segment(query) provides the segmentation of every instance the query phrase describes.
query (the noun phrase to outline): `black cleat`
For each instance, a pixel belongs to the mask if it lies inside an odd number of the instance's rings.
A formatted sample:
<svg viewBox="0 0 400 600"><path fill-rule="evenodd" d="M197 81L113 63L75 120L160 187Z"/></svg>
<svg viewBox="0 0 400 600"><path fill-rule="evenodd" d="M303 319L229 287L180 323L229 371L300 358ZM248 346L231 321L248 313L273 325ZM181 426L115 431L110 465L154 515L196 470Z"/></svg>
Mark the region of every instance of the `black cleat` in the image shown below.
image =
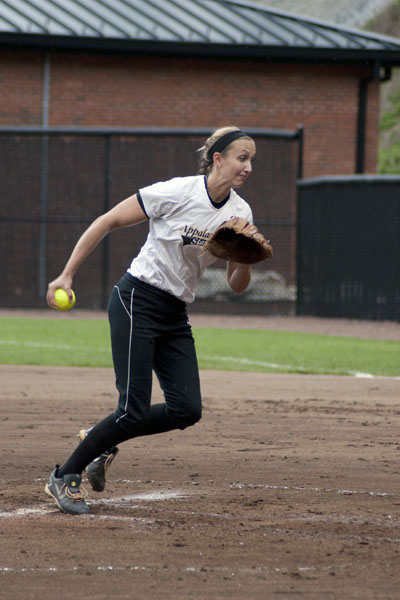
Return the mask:
<svg viewBox="0 0 400 600"><path fill-rule="evenodd" d="M55 468L51 474L45 488L45 492L54 499L60 510L65 513L74 514L91 514L91 511L84 499L87 495L86 489L80 487L82 477L78 474L67 474L62 477L58 477L58 464Z"/></svg>
<svg viewBox="0 0 400 600"><path fill-rule="evenodd" d="M100 492L104 491L106 484L106 474L107 470L120 450L116 446L112 446L89 464L86 469L89 481L94 491ZM79 433L79 438L83 441L89 430L82 429Z"/></svg>

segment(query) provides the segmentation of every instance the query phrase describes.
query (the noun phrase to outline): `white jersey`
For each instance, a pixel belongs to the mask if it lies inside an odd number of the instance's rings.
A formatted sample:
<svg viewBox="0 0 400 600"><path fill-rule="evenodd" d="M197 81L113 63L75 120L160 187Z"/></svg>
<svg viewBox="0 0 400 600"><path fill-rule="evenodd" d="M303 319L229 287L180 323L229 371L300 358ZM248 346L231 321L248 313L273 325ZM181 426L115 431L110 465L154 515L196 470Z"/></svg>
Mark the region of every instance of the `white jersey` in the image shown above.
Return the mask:
<svg viewBox="0 0 400 600"><path fill-rule="evenodd" d="M198 281L207 266L215 262L216 258L204 250L204 244L220 224L233 217L242 217L253 223L252 211L247 203L232 189L226 200L220 203L214 203L208 194L206 177L202 175L184 177L178 177L165 182L159 182L139 190L138 199L150 223L149 233L146 241L138 255L132 262L128 272L139 279L169 293L186 302L194 301Z"/></svg>

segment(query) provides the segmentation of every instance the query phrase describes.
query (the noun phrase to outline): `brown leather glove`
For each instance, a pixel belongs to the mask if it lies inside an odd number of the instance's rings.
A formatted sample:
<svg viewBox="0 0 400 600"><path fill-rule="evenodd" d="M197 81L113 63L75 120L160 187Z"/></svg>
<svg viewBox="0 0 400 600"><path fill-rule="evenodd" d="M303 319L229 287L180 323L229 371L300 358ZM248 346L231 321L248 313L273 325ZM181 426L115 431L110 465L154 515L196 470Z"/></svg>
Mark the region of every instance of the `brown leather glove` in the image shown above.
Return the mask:
<svg viewBox="0 0 400 600"><path fill-rule="evenodd" d="M273 250L271 245L257 229L255 225L250 225L246 219L235 217L221 224L207 241L204 247L209 252L216 257L244 264L254 264L272 256Z"/></svg>

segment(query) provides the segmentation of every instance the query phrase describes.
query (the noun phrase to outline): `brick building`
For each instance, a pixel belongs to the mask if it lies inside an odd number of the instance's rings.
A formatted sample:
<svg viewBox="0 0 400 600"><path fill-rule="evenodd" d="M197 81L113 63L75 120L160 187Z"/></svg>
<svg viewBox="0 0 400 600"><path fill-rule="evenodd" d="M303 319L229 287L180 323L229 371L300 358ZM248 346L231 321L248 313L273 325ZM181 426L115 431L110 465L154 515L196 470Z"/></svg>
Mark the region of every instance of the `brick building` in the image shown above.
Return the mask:
<svg viewBox="0 0 400 600"><path fill-rule="evenodd" d="M1 96L0 125L202 127L211 127L229 122L237 123L243 128L296 129L300 123L305 129L304 176L375 172L378 134L379 80L389 76L391 67L400 64L400 40L344 28L243 2L219 0L142 1L140 8L135 8L137 3L88 1L84 10L79 3L53 0L46 3L15 0L12 5L0 3L0 74Z"/></svg>

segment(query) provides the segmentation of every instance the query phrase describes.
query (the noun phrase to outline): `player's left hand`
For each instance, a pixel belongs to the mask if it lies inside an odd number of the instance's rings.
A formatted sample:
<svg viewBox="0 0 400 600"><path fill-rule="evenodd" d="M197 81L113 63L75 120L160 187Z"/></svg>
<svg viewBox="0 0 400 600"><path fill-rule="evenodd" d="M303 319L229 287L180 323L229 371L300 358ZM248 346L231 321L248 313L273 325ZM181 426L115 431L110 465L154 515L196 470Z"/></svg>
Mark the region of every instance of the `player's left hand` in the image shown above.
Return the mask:
<svg viewBox="0 0 400 600"><path fill-rule="evenodd" d="M273 250L271 245L258 230L256 226L248 223L246 219L235 217L221 224L205 244L205 250L209 251L213 256L237 263L250 265L261 261L272 256Z"/></svg>

